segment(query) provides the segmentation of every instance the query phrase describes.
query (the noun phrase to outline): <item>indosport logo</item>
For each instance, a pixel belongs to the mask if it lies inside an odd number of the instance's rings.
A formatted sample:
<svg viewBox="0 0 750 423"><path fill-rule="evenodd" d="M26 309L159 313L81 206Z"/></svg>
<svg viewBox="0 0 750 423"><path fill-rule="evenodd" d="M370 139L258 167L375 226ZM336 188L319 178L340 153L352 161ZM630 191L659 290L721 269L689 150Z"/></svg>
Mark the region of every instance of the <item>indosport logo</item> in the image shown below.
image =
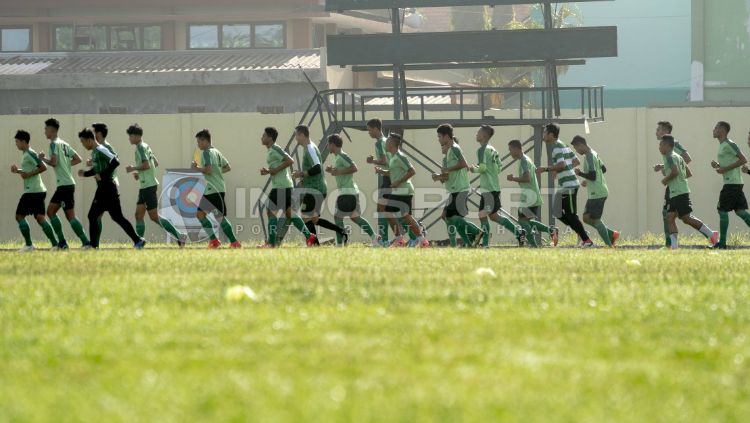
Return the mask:
<svg viewBox="0 0 750 423"><path fill-rule="evenodd" d="M179 232L187 234L189 242L206 242L208 238L198 218L198 213L201 209L213 224L215 233L220 234L217 214L225 210L225 205L220 195L210 195L206 199L205 194L209 185L203 174L167 171L164 176L160 199L160 215L170 221Z"/></svg>

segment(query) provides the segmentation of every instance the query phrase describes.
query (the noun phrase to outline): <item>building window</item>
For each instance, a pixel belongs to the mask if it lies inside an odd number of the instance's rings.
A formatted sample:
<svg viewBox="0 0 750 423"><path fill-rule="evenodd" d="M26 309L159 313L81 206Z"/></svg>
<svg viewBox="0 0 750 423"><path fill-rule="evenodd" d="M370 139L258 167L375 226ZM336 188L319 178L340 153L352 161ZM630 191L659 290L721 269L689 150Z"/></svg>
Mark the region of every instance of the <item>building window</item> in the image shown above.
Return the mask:
<svg viewBox="0 0 750 423"><path fill-rule="evenodd" d="M188 34L188 44L190 49L218 49L277 48L286 48L286 35L284 23L253 24L233 23L231 24L199 24L189 25Z"/></svg>
<svg viewBox="0 0 750 423"><path fill-rule="evenodd" d="M69 25L55 26L52 34L53 40L53 50L58 51L94 51L117 50L160 50L162 43L162 30L160 25L113 25L109 26L97 25L83 25L79 26Z"/></svg>
<svg viewBox="0 0 750 423"><path fill-rule="evenodd" d="M31 43L31 28L0 28L0 51L5 52L22 52L31 51L32 48Z"/></svg>
<svg viewBox="0 0 750 423"><path fill-rule="evenodd" d="M315 24L313 27L313 48L320 48L326 46L326 24Z"/></svg>

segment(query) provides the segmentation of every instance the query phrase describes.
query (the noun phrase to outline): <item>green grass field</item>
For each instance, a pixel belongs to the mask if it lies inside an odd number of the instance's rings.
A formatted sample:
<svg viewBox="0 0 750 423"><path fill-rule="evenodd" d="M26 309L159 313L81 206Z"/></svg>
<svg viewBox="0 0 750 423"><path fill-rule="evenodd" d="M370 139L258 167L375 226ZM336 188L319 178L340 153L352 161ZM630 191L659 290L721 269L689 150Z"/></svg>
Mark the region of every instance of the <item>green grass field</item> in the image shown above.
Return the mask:
<svg viewBox="0 0 750 423"><path fill-rule="evenodd" d="M750 251L536 250L507 249L467 250L304 249L291 247L274 250L219 251L162 249L56 253L0 254L0 421L321 421L325 422L528 421L750 421ZM228 301L224 293L233 285L246 285L256 292L258 300ZM481 267L493 269L497 277L475 272Z"/></svg>

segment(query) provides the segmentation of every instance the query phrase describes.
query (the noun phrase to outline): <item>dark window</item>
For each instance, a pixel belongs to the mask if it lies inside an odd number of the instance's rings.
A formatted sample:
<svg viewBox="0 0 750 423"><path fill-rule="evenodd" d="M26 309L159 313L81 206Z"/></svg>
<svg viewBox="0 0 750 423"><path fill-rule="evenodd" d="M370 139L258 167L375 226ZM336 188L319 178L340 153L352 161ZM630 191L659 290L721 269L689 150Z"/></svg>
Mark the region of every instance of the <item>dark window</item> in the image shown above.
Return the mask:
<svg viewBox="0 0 750 423"><path fill-rule="evenodd" d="M32 48L31 43L31 28L0 28L0 51L5 52L20 52L31 51Z"/></svg>

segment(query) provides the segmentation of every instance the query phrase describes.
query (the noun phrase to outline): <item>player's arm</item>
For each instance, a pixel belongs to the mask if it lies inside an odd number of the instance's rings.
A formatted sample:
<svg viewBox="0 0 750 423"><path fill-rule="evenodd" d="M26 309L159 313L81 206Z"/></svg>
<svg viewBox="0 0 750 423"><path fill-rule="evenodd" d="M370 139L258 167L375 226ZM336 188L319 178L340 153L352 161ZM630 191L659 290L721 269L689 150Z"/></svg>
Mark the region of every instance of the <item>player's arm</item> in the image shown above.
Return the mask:
<svg viewBox="0 0 750 423"><path fill-rule="evenodd" d="M334 167L330 167L326 170L330 169L329 173L333 176L344 175L356 173L358 169L356 165L352 163L349 167L340 169L332 168Z"/></svg>
<svg viewBox="0 0 750 423"><path fill-rule="evenodd" d="M58 158L57 154L56 154L51 151L51 155L48 159L43 151L38 153L38 158L46 164L52 167L56 167L58 163Z"/></svg>
<svg viewBox="0 0 750 423"><path fill-rule="evenodd" d="M457 164L451 167L446 167L442 168L442 173L445 174L457 171L466 168L468 168L468 165L465 159L461 153L456 149L455 148L454 153L458 155L458 160Z"/></svg>
<svg viewBox="0 0 750 423"><path fill-rule="evenodd" d="M229 163L226 163L222 168L222 173L227 173L231 171L232 169Z"/></svg>
<svg viewBox="0 0 750 423"><path fill-rule="evenodd" d="M738 149L736 152L737 161L728 166L722 167L715 167L718 174L723 174L741 166L746 165L747 161L746 157Z"/></svg>
<svg viewBox="0 0 750 423"><path fill-rule="evenodd" d="M676 166L672 166L671 173L663 178L662 180L662 184L666 186L667 185L675 178L677 177L679 173ZM688 173L689 175L689 171L688 169Z"/></svg>
<svg viewBox="0 0 750 423"><path fill-rule="evenodd" d="M282 163L278 166L270 169L267 169L269 174L272 176L293 165L294 164L294 160L285 151L284 153L284 159Z"/></svg>
<svg viewBox="0 0 750 423"><path fill-rule="evenodd" d="M577 166L575 169L575 174L580 177L589 181L596 181L596 172L593 159L593 156L587 156L587 160L588 168L591 169L589 172L585 172L581 171Z"/></svg>
<svg viewBox="0 0 750 423"><path fill-rule="evenodd" d="M27 179L40 174L46 171L47 170L47 166L46 165L43 161L39 160L39 162L37 166L33 171L29 172L24 172L19 169L18 169L16 173L19 174L22 179Z"/></svg>
<svg viewBox="0 0 750 423"><path fill-rule="evenodd" d="M688 166L686 166L686 178L691 178L693 176L692 172Z"/></svg>
<svg viewBox="0 0 750 423"><path fill-rule="evenodd" d="M530 175L528 171L526 171L519 177L515 177L511 174L508 175L507 178L508 181L519 183L529 183L531 180Z"/></svg>
<svg viewBox="0 0 750 423"><path fill-rule="evenodd" d="M71 158L71 162L70 164L71 166L75 166L81 163L82 163L82 158L76 153L75 152Z"/></svg>
<svg viewBox="0 0 750 423"><path fill-rule="evenodd" d="M203 160L204 166L200 166L196 161L192 161L191 168L205 175L211 175L213 171L213 166L211 163L211 158L210 154L207 150L203 150Z"/></svg>
<svg viewBox="0 0 750 423"><path fill-rule="evenodd" d="M687 165L688 164L692 162L692 159L688 151L686 150L682 152L681 156Z"/></svg>
<svg viewBox="0 0 750 423"><path fill-rule="evenodd" d="M416 172L412 166L411 165L403 177L397 180L391 182L391 188L396 188L414 176Z"/></svg>
<svg viewBox="0 0 750 423"><path fill-rule="evenodd" d="M390 176L390 171L388 170L386 170L377 166L376 165L375 170L376 173L386 177Z"/></svg>

